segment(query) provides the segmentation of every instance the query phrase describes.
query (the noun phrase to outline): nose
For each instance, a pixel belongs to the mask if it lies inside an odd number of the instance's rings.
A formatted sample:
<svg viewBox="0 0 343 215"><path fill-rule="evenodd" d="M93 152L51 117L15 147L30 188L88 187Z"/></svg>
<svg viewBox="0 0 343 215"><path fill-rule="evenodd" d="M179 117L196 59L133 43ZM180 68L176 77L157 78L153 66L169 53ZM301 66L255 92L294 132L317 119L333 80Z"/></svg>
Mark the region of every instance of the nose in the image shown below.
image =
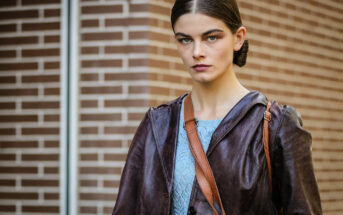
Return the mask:
<svg viewBox="0 0 343 215"><path fill-rule="evenodd" d="M194 41L193 54L193 58L197 60L205 57L204 52L202 45L203 44L199 41Z"/></svg>

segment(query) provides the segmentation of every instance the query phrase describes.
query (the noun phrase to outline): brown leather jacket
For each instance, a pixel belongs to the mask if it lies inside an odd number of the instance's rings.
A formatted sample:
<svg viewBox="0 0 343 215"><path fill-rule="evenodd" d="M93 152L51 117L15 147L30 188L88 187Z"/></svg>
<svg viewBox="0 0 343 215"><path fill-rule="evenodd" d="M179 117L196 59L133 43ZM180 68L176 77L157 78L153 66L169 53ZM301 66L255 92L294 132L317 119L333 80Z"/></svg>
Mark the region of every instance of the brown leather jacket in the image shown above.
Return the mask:
<svg viewBox="0 0 343 215"><path fill-rule="evenodd" d="M270 154L273 171L273 199L269 195L268 174L262 140L262 134L263 114L266 108L267 100L265 96L256 91L252 91L239 101L223 120L213 134L207 153L208 159L213 171L225 210L227 215L275 215L280 207L283 207L285 215L300 215L309 214L318 215L322 214L319 192L314 174L311 153L311 135L303 129L301 120L294 108L287 106L280 106L274 102L271 108L272 118L269 124L270 140ZM118 197L112 215L136 215L140 214L165 215L170 214L173 178L178 131L179 116L182 98L180 97L171 102L149 110L138 128L129 151L125 167L122 175ZM190 200L188 214L211 214L211 210L195 179Z"/></svg>

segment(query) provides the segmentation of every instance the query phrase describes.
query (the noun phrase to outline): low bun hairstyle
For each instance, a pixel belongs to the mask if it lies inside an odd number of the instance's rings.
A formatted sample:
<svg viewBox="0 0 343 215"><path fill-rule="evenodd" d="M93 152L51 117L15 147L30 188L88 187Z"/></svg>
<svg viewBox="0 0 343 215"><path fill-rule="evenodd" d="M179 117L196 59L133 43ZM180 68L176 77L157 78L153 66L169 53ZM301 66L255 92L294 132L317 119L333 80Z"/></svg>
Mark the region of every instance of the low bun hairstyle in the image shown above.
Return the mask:
<svg viewBox="0 0 343 215"><path fill-rule="evenodd" d="M240 13L237 5L236 0L176 0L172 9L171 16L171 25L174 32L174 26L179 17L183 15L188 13L192 13L195 7L195 12L199 13L215 18L222 20L231 31L233 35L242 25ZM233 63L241 67L245 65L248 52L249 45L247 40L245 40L240 50L234 52Z"/></svg>

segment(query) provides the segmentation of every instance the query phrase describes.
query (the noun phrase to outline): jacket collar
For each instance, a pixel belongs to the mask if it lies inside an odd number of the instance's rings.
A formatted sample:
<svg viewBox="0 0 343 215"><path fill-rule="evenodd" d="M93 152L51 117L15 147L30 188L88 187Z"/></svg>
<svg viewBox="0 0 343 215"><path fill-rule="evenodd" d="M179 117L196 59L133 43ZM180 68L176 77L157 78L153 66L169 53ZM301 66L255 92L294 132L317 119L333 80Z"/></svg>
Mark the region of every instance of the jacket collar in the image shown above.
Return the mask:
<svg viewBox="0 0 343 215"><path fill-rule="evenodd" d="M179 124L180 112L182 100L187 94L185 94L169 103L162 105L151 111L150 118L152 124L152 128L161 162L164 175L166 179L169 194L171 193L174 171L177 140ZM214 132L206 155L209 156L222 139L240 122L252 107L258 104L267 105L267 99L264 95L257 91L251 91L240 100L223 119Z"/></svg>

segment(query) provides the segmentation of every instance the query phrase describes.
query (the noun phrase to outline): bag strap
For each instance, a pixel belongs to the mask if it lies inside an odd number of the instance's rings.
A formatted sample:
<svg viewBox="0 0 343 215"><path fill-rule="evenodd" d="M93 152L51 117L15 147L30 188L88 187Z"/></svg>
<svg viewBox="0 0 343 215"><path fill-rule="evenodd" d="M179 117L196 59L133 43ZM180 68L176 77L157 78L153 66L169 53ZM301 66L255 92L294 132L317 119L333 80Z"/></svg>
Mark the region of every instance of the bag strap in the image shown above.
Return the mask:
<svg viewBox="0 0 343 215"><path fill-rule="evenodd" d="M195 120L194 116L194 112L191 97L191 92L185 99L184 108L184 118L185 126L187 134L189 146L195 160L195 171L197 180L201 190L210 205L212 209L212 214L218 215L218 213L214 206L214 199L215 199L220 208L222 215L226 215L222 203L218 189L215 180L214 176L206 155L204 151L199 137L197 132Z"/></svg>
<svg viewBox="0 0 343 215"><path fill-rule="evenodd" d="M269 149L269 130L268 125L269 127L269 122L271 119L271 114L269 111L269 110L271 106L271 101L268 101L267 107L265 113L264 111L264 115L263 134L263 141L265 154L267 163L269 179L269 189L271 197L272 197L272 173Z"/></svg>

